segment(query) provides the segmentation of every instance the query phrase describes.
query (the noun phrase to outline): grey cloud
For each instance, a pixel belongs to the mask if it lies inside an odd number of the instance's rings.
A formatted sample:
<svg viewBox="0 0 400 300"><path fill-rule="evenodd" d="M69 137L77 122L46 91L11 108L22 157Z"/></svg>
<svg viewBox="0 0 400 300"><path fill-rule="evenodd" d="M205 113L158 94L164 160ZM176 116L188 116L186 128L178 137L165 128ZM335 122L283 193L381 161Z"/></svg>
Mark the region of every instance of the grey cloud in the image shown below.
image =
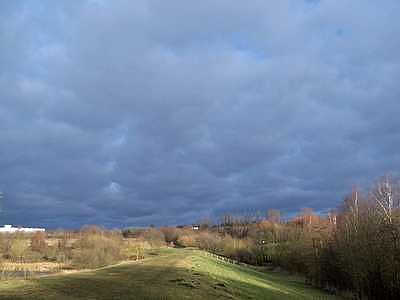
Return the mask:
<svg viewBox="0 0 400 300"><path fill-rule="evenodd" d="M387 172L397 174L400 158L397 154L399 131L399 88L397 80L400 72L400 22L395 14L399 7L398 1L384 1L377 4L360 1L282 1L273 4L260 1L244 4L227 1L196 1L148 1L44 1L39 4L33 1L0 3L0 189L6 197L1 201L3 222L41 224L52 227L98 223L111 226L191 223L202 217L215 217L226 212L245 213L275 207L291 213L306 205L322 211L335 207L352 184L364 184Z"/></svg>

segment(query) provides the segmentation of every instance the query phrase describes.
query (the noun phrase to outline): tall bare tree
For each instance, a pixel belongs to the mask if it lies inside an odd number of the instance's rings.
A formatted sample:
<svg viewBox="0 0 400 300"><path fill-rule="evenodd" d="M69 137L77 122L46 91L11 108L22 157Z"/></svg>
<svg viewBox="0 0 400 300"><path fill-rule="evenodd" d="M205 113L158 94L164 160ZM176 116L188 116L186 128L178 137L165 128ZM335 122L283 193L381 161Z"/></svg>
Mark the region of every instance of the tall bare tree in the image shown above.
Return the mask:
<svg viewBox="0 0 400 300"><path fill-rule="evenodd" d="M375 188L372 192L372 198L375 202L379 210L382 214L384 218L388 223L392 224L393 212L394 210L399 207L400 199L399 189L398 187L389 176L385 176L384 179L379 182L378 183Z"/></svg>

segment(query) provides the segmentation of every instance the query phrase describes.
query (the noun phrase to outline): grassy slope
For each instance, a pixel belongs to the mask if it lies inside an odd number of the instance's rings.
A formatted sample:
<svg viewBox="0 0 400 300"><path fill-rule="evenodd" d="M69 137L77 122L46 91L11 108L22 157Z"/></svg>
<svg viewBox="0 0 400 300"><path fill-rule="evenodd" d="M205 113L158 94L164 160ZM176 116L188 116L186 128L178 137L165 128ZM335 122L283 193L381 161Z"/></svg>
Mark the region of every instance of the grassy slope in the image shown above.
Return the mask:
<svg viewBox="0 0 400 300"><path fill-rule="evenodd" d="M161 255L143 260L139 262L128 263L100 269L94 271L44 277L27 281L17 280L0 282L0 299L55 299L59 300L68 299L97 299L206 299L338 299L333 296L327 295L318 290L310 288L292 278L276 274L259 272L251 268L228 264L206 256L201 251L168 249L163 251Z"/></svg>

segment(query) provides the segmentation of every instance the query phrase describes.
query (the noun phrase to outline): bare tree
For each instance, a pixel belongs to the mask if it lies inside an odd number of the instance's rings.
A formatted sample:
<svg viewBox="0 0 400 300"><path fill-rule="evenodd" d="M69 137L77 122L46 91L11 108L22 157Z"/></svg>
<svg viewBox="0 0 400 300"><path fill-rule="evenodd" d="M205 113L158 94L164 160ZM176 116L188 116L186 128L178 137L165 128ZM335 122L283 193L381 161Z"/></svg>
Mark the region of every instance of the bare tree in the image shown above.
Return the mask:
<svg viewBox="0 0 400 300"><path fill-rule="evenodd" d="M303 207L301 211L301 215L303 220L306 224L304 224L310 226L312 225L313 217L314 213L312 208L307 207Z"/></svg>
<svg viewBox="0 0 400 300"><path fill-rule="evenodd" d="M356 234L358 231L358 226L360 215L360 205L362 196L360 194L357 187L355 186L354 186L350 195L345 198L343 205L343 211L345 214L345 225L347 229L347 232L353 232L353 230Z"/></svg>
<svg viewBox="0 0 400 300"><path fill-rule="evenodd" d="M383 214L384 219L391 224L392 222L393 213L394 209L399 207L399 203L400 201L398 187L391 179L389 176L385 176L383 180L380 181L372 192L372 198L375 202L377 206L379 211Z"/></svg>

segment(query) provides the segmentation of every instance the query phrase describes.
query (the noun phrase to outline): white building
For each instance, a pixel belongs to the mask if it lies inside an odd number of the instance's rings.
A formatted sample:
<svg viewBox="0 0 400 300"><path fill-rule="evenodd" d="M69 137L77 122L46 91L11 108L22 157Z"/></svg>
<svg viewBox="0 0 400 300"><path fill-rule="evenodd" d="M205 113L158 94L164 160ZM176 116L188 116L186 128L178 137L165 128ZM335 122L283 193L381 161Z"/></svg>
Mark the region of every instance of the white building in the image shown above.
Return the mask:
<svg viewBox="0 0 400 300"><path fill-rule="evenodd" d="M45 232L45 228L32 228L16 227L12 227L12 225L5 225L2 227L0 227L0 233L6 233L23 232L29 233L38 232Z"/></svg>

